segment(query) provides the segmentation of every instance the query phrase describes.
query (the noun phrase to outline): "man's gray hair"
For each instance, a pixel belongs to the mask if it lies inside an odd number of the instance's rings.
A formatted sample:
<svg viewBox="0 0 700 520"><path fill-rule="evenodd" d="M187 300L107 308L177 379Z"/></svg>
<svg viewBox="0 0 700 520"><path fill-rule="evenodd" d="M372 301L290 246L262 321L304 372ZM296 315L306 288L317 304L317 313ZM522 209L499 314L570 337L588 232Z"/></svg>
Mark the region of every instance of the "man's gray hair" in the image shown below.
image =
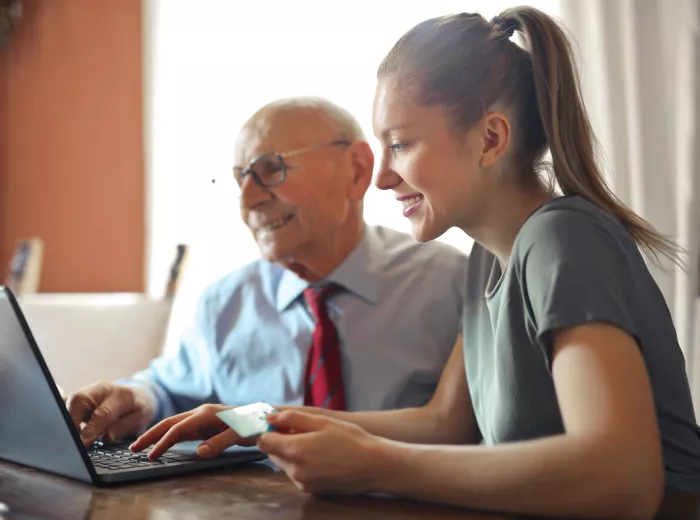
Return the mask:
<svg viewBox="0 0 700 520"><path fill-rule="evenodd" d="M319 110L338 126L339 138L351 141L366 141L364 134L358 122L350 112L326 99L319 97L295 97L291 98L286 98L275 101L267 105L262 109L265 111L279 111L306 109Z"/></svg>

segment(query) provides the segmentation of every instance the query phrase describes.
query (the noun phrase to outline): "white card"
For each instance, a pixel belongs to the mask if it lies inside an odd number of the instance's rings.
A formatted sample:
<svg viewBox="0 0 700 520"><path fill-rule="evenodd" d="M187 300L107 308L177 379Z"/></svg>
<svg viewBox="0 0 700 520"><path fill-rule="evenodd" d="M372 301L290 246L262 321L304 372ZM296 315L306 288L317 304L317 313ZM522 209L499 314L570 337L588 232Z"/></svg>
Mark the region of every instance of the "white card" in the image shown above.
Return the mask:
<svg viewBox="0 0 700 520"><path fill-rule="evenodd" d="M234 431L243 438L259 435L270 429L266 419L266 415L277 411L267 403L259 402L216 413L216 415Z"/></svg>

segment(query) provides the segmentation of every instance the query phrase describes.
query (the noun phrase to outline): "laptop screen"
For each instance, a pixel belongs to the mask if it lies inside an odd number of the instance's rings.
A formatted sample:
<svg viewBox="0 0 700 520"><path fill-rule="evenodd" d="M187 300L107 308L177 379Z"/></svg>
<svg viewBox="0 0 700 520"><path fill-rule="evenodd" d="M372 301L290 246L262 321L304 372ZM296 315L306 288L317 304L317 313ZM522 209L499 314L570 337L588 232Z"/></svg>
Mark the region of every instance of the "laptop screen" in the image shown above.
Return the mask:
<svg viewBox="0 0 700 520"><path fill-rule="evenodd" d="M0 288L0 458L21 464L89 482L93 481L80 452L78 434L70 425L70 419L18 305L12 294L5 288Z"/></svg>

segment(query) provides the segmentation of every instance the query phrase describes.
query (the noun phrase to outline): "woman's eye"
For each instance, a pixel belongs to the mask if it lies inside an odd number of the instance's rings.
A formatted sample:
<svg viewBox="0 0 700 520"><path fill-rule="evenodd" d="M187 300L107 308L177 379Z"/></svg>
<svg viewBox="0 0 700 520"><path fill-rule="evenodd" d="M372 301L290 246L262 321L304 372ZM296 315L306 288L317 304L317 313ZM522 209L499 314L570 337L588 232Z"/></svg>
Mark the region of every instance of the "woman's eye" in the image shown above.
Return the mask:
<svg viewBox="0 0 700 520"><path fill-rule="evenodd" d="M389 146L390 151L395 152L396 152L403 149L405 146L404 144L400 143L395 143Z"/></svg>

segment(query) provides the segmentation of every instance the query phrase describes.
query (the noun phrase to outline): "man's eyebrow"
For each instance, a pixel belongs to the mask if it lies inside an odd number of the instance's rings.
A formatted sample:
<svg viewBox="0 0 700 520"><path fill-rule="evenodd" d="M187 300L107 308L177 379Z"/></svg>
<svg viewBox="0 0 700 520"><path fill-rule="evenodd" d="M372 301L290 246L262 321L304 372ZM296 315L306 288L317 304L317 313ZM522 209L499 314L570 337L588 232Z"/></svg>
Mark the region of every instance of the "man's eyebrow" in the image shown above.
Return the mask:
<svg viewBox="0 0 700 520"><path fill-rule="evenodd" d="M258 153L254 155L246 162L245 161L245 166L234 165L233 168L242 170L247 168L250 164L251 161L259 157L268 153L275 153L277 149L274 145L273 145L272 149L266 152L260 153Z"/></svg>

